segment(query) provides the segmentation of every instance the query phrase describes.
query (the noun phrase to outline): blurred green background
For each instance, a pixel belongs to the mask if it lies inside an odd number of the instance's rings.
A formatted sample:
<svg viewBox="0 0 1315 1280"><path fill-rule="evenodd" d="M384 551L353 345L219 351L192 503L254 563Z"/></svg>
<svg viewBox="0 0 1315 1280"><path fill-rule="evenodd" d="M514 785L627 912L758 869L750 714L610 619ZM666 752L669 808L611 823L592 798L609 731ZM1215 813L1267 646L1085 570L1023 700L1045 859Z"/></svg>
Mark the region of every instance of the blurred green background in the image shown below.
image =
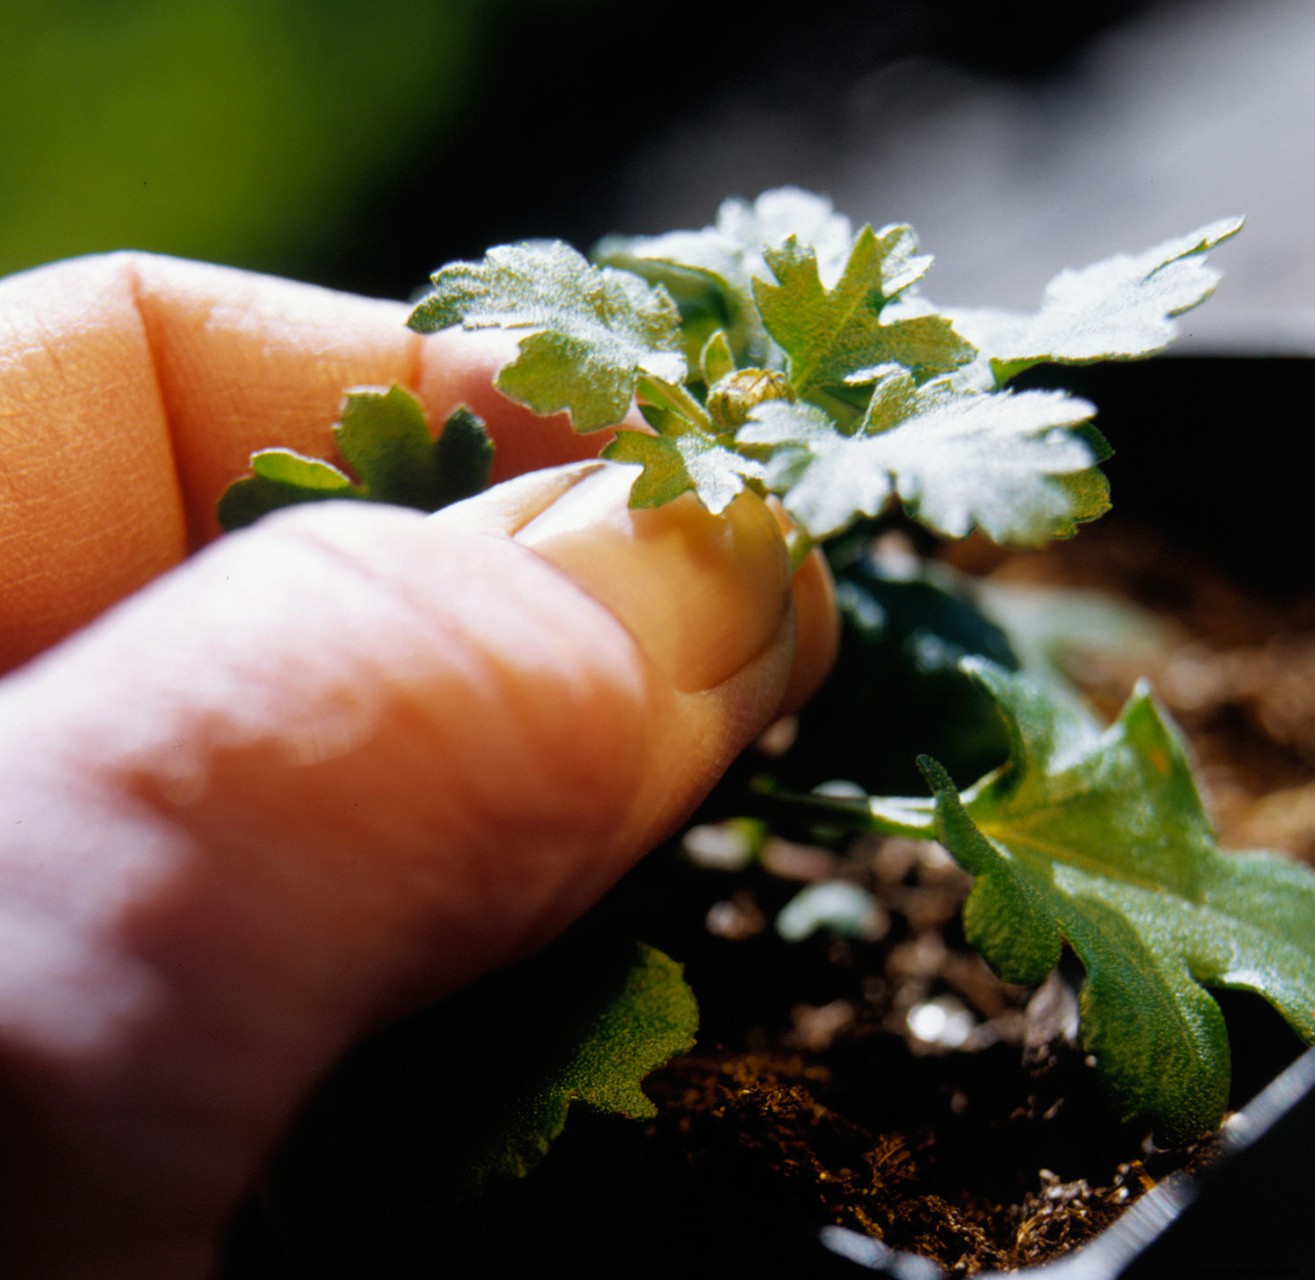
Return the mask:
<svg viewBox="0 0 1315 1280"><path fill-rule="evenodd" d="M61 257L114 248L142 248L359 286L371 284L367 229L413 169L437 158L474 109L480 88L497 71L488 64L502 30L577 19L587 0L85 0L0 0L0 275ZM450 200L478 199L476 182L438 196ZM424 278L420 261L411 264L411 284Z"/></svg>

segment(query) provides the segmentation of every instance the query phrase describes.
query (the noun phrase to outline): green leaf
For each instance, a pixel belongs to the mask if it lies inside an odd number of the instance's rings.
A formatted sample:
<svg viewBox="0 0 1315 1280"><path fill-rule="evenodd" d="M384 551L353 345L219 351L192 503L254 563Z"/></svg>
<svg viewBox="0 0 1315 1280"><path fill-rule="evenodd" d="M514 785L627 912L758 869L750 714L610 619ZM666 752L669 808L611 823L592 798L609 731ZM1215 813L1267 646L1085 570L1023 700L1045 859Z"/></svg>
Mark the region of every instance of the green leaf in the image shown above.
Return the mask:
<svg viewBox="0 0 1315 1280"><path fill-rule="evenodd" d="M815 248L823 278L832 281L839 276L850 253L854 237L849 219L835 212L829 200L790 186L764 192L752 204L736 197L722 202L715 225L696 231L678 231L652 237L611 237L597 245L593 255L600 261L631 271L668 288L687 314L705 312L716 318L710 329L723 326L740 364L768 366L775 363L772 344L758 316L753 287L753 279L770 277L763 250L782 244L790 235Z"/></svg>
<svg viewBox="0 0 1315 1280"><path fill-rule="evenodd" d="M368 499L433 511L487 488L494 448L480 418L462 405L449 416L437 441L430 436L424 411L418 400L398 385L385 390L360 388L347 394L334 435L345 462L355 471Z"/></svg>
<svg viewBox="0 0 1315 1280"><path fill-rule="evenodd" d="M282 449L258 451L251 456L252 475L231 485L219 502L219 521L226 531L242 527L277 508L328 499L381 501L432 512L487 488L494 449L481 420L462 405L450 415L437 441L430 437L423 408L414 396L397 385L390 388L355 388L345 396L334 435L344 461L356 472L359 484L332 464Z"/></svg>
<svg viewBox="0 0 1315 1280"><path fill-rule="evenodd" d="M693 1045L699 1010L677 964L662 953L615 931L605 912L596 911L551 946L374 1035L355 1049L319 1088L273 1164L264 1189L289 1256L329 1260L313 1274L345 1274L334 1263L344 1255L397 1262L381 1269L366 1265L361 1275L410 1275L416 1257L438 1256L454 1218L469 1213L473 1196L526 1173L542 1160L575 1108L640 1121L656 1113L641 1084L652 1071Z"/></svg>
<svg viewBox="0 0 1315 1280"><path fill-rule="evenodd" d="M699 365L704 383L710 387L735 371L734 357L724 330L718 329L707 340L701 350Z"/></svg>
<svg viewBox="0 0 1315 1280"><path fill-rule="evenodd" d="M978 661L970 668L1001 707L1013 746L1010 764L962 796L941 766L926 758L921 763L935 797L937 837L977 880L964 911L968 939L1006 981L1033 983L1046 976L1067 941L1088 972L1082 995L1083 1040L1125 1115L1146 1114L1175 1142L1201 1135L1219 1125L1228 1094L1229 1062L1225 1023L1206 987L1250 989L1269 1001L1307 1042L1315 1042L1315 874L1275 854L1222 854L1200 800L1181 740L1143 688L1134 695L1115 724L1103 732L1081 713L1022 677Z"/></svg>
<svg viewBox="0 0 1315 1280"><path fill-rule="evenodd" d="M1095 518L1108 507L1106 483L1094 466L1104 455L1103 440L1085 423L1094 411L1092 405L1056 392L969 392L947 377L918 386L912 375L895 366L870 371L877 379L868 411L849 433L814 406L771 401L756 407L736 443L771 446L766 485L781 497L792 516L816 539L832 536L863 516L878 516L891 495L897 495L913 517L940 534L962 538L976 526L997 542L1030 547L1074 533L1077 523Z"/></svg>
<svg viewBox="0 0 1315 1280"><path fill-rule="evenodd" d="M535 961L529 977L512 996L513 1006L501 1014L520 1022L519 1008L540 1037L537 1042L483 1044L480 1057L494 1049L513 1055L509 1062L488 1061L486 1068L501 1086L486 1097L473 1123L467 1168L458 1180L466 1186L482 1187L494 1179L520 1176L537 1164L564 1127L570 1107L577 1102L596 1110L641 1120L657 1113L640 1086L647 1074L693 1046L699 1012L680 965L661 952L642 943L585 945L570 941ZM489 1093L472 1080L474 1096ZM528 1002L540 1002L541 1012Z"/></svg>
<svg viewBox="0 0 1315 1280"><path fill-rule="evenodd" d="M723 512L751 479L760 480L764 472L762 465L724 446L716 437L686 426L685 422L667 411L645 411L649 421L664 424L660 434L651 435L635 431L620 431L602 455L616 462L640 464L644 469L631 490L630 506L645 508L660 506L691 490L712 514Z"/></svg>
<svg viewBox="0 0 1315 1280"><path fill-rule="evenodd" d="M218 502L218 518L222 529L229 531L244 527L275 510L288 506L328 499L356 499L363 495L344 472L324 461L308 457L289 449L275 448L254 452L250 458L251 476L239 479L229 486Z"/></svg>
<svg viewBox="0 0 1315 1280"><path fill-rule="evenodd" d="M494 247L481 263L455 263L441 269L433 278L433 291L416 306L408 323L419 332L432 332L459 324L468 329L493 328L529 331L519 342L519 356L499 372L496 385L510 397L545 415L569 409L577 431L588 432L618 423L629 410L639 379L646 374L678 385L685 375L677 308L664 290L650 287L634 275L594 265L560 241Z"/></svg>
<svg viewBox="0 0 1315 1280"><path fill-rule="evenodd" d="M432 462L433 441L429 433L425 413L419 402L400 387L394 386L386 391L362 388L351 391L345 396L340 412L340 420L334 431L338 448L345 462L354 470L362 485L382 500L406 503L404 498L427 481Z"/></svg>
<svg viewBox="0 0 1315 1280"><path fill-rule="evenodd" d="M893 361L922 376L947 372L971 360L977 352L955 332L946 318L929 314L883 316L888 304L923 275L931 259L917 256L915 236L909 226L889 226L879 234L866 225L858 234L838 282L830 289L823 281L816 250L791 234L779 248L765 250L765 260L777 282L754 281L754 293L765 328L788 356L790 377L800 395L815 387L839 386L858 371Z"/></svg>
<svg viewBox="0 0 1315 1280"><path fill-rule="evenodd" d="M1033 364L1044 362L1073 364L1141 358L1166 348L1176 336L1175 318L1210 297L1220 273L1205 262L1204 254L1241 231L1243 219L1221 219L1195 232L1134 255L1118 255L1081 270L1064 270L1047 285L1040 310L1033 315L988 309L966 309L953 312L955 325L988 357L998 386Z"/></svg>
<svg viewBox="0 0 1315 1280"><path fill-rule="evenodd" d="M458 405L449 415L433 447L432 486L424 496L422 510L436 510L484 491L490 483L494 451L493 443L481 417L463 405Z"/></svg>
<svg viewBox="0 0 1315 1280"><path fill-rule="evenodd" d="M917 750L932 754L963 777L976 778L1001 764L1008 756L1008 743L993 701L962 669L962 658L979 654L1011 669L1020 665L1010 636L980 610L978 583L938 563L915 560L907 553L865 543L849 564L832 563L837 605L842 625L839 653L831 675L800 713L795 741L771 766L774 776L795 791L841 777L879 795L921 790L922 778L914 762Z"/></svg>
<svg viewBox="0 0 1315 1280"><path fill-rule="evenodd" d="M804 402L769 401L754 407L746 424L737 432L737 443L771 446L765 480L768 490L781 496L792 518L817 541L839 532L862 516L875 516L883 510L894 491L891 474L869 447L871 441L845 434L824 410Z"/></svg>

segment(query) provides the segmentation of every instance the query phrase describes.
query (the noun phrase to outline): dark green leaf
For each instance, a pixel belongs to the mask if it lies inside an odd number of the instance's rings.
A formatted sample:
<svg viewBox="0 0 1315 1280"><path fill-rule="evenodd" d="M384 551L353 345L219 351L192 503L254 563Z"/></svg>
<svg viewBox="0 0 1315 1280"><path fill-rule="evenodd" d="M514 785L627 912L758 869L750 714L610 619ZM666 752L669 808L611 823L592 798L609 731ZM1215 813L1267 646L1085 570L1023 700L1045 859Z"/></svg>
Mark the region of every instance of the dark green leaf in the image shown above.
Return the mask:
<svg viewBox="0 0 1315 1280"><path fill-rule="evenodd" d="M425 509L436 510L479 493L489 486L494 453L494 446L482 419L465 406L458 406L448 417L433 449L433 488L426 497Z"/></svg>
<svg viewBox="0 0 1315 1280"><path fill-rule="evenodd" d="M660 952L616 932L606 913L596 912L548 948L381 1032L356 1049L320 1089L277 1160L267 1183L274 1218L296 1242L295 1253L332 1259L332 1245L364 1257L368 1246L388 1257L415 1262L417 1241L440 1243L452 1216L479 1211L471 1199L493 1184L519 1177L541 1160L575 1108L638 1120L655 1114L641 1084L652 1071L693 1045L699 1013L679 965ZM384 1275L409 1274L409 1267L385 1268Z"/></svg>
<svg viewBox="0 0 1315 1280"><path fill-rule="evenodd" d="M448 419L437 442L430 436L424 411L418 400L396 384L386 391L364 387L348 393L344 401L340 422L334 432L342 457L357 475L368 499L432 511L481 491L487 486L492 460L492 444L481 421L465 407L459 407Z"/></svg>
<svg viewBox="0 0 1315 1280"><path fill-rule="evenodd" d="M772 767L774 774L794 791L837 778L849 779L875 795L922 790L922 778L915 765L915 751L929 752L963 776L975 778L1000 765L1008 757L1008 743L993 701L960 667L964 656L983 656L1012 669L1019 664L1008 635L979 609L975 596L976 584L937 565L874 549L836 571L836 597L843 624L839 656L832 674L800 714L796 742Z"/></svg>
<svg viewBox="0 0 1315 1280"><path fill-rule="evenodd" d="M235 481L223 494L218 505L218 519L223 530L232 531L250 525L263 516L283 507L327 499L360 498L363 494L342 471L323 461L307 457L287 449L268 449L252 453L250 461L252 475Z"/></svg>
<svg viewBox="0 0 1315 1280"><path fill-rule="evenodd" d="M488 483L494 449L481 420L463 406L452 412L437 442L430 437L423 408L417 399L398 385L390 388L358 388L346 394L334 435L344 460L356 473L359 483L331 464L286 450L264 450L251 455L252 475L232 484L219 503L220 526L228 530L239 528L280 507L334 498L388 502L430 512L484 490Z"/></svg>
<svg viewBox="0 0 1315 1280"><path fill-rule="evenodd" d="M458 1153L467 1167L451 1170L459 1186L478 1188L495 1179L520 1176L536 1165L562 1130L574 1102L637 1120L657 1114L640 1085L646 1075L694 1045L699 1010L675 960L648 945L591 945L568 941L521 969L530 976L497 1016L510 1021L504 1033L481 1036L464 1054L476 1071L484 1071L501 1085L493 1095L478 1081L450 1080L452 1107L467 1108L470 1098L480 1098L479 1111L459 1126L470 1146ZM514 1037L516 1023L537 1029L537 1040ZM490 1060L489 1054L513 1055L507 1060ZM540 1008L525 1005L532 996ZM433 1136L442 1147L443 1134Z"/></svg>

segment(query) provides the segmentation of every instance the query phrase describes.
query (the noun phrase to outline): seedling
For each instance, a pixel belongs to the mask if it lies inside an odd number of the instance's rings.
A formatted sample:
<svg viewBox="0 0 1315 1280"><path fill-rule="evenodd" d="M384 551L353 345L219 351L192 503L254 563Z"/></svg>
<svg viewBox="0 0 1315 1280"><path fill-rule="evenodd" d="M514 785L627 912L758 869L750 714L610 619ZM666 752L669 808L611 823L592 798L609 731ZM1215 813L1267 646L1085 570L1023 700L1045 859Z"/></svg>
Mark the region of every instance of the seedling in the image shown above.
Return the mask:
<svg viewBox="0 0 1315 1280"><path fill-rule="evenodd" d="M1062 391L1017 388L1018 376L1034 366L1144 358L1173 340L1174 318L1207 298L1218 279L1204 255L1240 230L1240 220L1222 220L1175 241L1055 277L1035 314L935 308L920 292L930 264L909 226L855 229L823 199L794 189L724 203L716 224L701 231L604 241L590 261L560 242L493 248L482 262L444 266L409 320L415 330L503 328L519 336L517 355L496 376L501 391L543 415L566 410L581 433L616 427L636 402L651 431L617 430L602 456L637 466L631 505L654 508L689 492L716 514L746 490L778 498L793 520L792 557L850 538L895 511L943 539L979 532L1003 545L1033 547L1070 535L1108 509L1107 443L1091 423L1095 407ZM1315 1043L1315 874L1275 854L1219 852L1179 733L1142 687L1112 726L1102 727L1053 673L976 650L960 663L962 696L994 702L1009 756L979 779L954 777L921 740L906 743L931 793L921 798L790 793L768 780L762 790L825 826L938 840L976 881L963 913L967 937L1006 982L1037 984L1054 968L1066 943L1085 967L1081 1034L1122 1116L1148 1115L1164 1137L1186 1141L1220 1125L1228 1093L1229 1055L1223 1016L1205 987L1250 989L1269 1001L1305 1041ZM487 440L469 414L456 414L432 445L415 401L398 389L349 395L338 439L359 478L282 450L263 451L220 508L230 525L287 502L327 497L403 500L429 509L474 490L487 474ZM639 1074L693 1036L665 1021L661 1048L626 1055ZM562 1107L529 1146L535 1148L560 1128Z"/></svg>

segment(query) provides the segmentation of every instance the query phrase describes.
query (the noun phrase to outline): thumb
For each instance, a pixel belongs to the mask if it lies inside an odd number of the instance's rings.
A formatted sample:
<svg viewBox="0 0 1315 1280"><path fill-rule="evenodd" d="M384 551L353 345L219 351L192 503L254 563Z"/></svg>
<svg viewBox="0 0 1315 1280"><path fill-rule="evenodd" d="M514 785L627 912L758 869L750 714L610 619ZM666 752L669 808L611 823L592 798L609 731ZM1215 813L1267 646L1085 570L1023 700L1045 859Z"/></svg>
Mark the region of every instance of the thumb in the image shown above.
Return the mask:
<svg viewBox="0 0 1315 1280"><path fill-rule="evenodd" d="M347 503L300 509L217 544L8 681L0 698L0 820L17 836L0 859L6 889L0 920L0 1071L16 1121L6 1223L11 1274L203 1276L225 1215L314 1078L369 1024L520 955L557 934L699 800L729 761L773 716L796 673L791 578L776 519L750 494L714 519L690 498L656 511L629 511L625 472L597 462L528 476L434 517ZM805 612L820 616L827 606L811 593Z"/></svg>

